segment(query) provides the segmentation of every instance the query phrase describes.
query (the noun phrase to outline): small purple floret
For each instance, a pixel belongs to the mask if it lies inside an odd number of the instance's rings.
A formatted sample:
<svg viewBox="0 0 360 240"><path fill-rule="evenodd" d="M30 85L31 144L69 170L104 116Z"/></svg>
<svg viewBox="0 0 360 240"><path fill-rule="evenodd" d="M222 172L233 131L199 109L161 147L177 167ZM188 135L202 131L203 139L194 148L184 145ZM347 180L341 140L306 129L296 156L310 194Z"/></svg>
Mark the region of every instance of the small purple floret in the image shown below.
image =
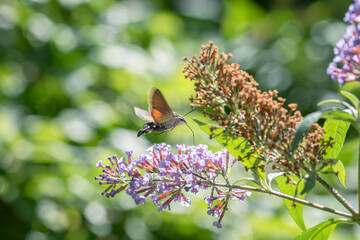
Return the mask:
<svg viewBox="0 0 360 240"><path fill-rule="evenodd" d="M222 228L222 224L220 222L216 221L217 222L213 222L213 226L218 227L216 228L220 229Z"/></svg>
<svg viewBox="0 0 360 240"><path fill-rule="evenodd" d="M132 156L133 152L133 150L129 150L125 152L127 154L125 155Z"/></svg>
<svg viewBox="0 0 360 240"><path fill-rule="evenodd" d="M103 165L103 163L100 159L96 165L96 167L102 167Z"/></svg>

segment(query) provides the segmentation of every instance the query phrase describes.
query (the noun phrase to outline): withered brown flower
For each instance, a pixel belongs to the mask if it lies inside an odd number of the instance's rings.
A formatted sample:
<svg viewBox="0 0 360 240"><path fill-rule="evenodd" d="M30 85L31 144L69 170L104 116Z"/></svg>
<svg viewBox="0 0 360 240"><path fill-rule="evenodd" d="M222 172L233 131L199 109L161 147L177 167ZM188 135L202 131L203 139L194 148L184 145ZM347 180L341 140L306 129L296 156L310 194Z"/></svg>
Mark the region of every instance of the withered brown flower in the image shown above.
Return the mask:
<svg viewBox="0 0 360 240"><path fill-rule="evenodd" d="M303 139L294 153L290 153L290 147L296 131L296 127L303 117L297 109L297 104L288 104L289 110L284 109L285 98L278 97L277 90L262 92L257 88L258 84L247 72L239 69L239 64L233 63L229 65L228 61L233 55L222 53L218 57L218 48L211 42L202 48L199 57L193 57L192 59L184 58L188 63L183 70L185 77L195 82L195 96L190 98L191 106L203 108L203 113L218 123L223 130L221 134L228 137L244 137L252 147L251 155L258 159L256 167L263 169L269 164L273 164L273 168L283 171L290 171L301 178L301 169L305 169L307 172L315 170L319 165L319 161L322 160L327 148L331 146L331 141L324 141L324 130L318 124L314 124Z"/></svg>

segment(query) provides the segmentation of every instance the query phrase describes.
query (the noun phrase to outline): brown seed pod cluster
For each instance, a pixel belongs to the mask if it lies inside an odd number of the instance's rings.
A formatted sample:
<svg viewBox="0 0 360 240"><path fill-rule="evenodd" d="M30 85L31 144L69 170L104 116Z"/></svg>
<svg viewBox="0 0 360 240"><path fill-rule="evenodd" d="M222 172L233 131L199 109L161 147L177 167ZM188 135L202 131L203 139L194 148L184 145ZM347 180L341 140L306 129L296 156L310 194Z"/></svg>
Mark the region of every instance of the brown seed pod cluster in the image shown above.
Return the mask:
<svg viewBox="0 0 360 240"><path fill-rule="evenodd" d="M252 155L260 160L257 166L265 166L270 163L274 163L273 168L285 171L290 171L299 176L301 175L300 169L314 170L325 153L327 148L331 146L331 141L325 142L323 136L324 131L317 123L312 126L302 141L294 154L290 155L290 147L296 131L296 126L303 117L295 104L288 104L289 111L284 108L285 99L278 97L276 90L263 92L257 88L258 84L247 72L239 69L239 65L235 63L227 64L232 55L223 53L219 56L217 47L211 42L207 45L202 47L199 57L193 57L192 59L184 58L188 63L183 70L185 77L195 82L195 96L190 97L191 107L203 107L203 113L218 123L223 130L221 134L230 137L243 137L252 145Z"/></svg>

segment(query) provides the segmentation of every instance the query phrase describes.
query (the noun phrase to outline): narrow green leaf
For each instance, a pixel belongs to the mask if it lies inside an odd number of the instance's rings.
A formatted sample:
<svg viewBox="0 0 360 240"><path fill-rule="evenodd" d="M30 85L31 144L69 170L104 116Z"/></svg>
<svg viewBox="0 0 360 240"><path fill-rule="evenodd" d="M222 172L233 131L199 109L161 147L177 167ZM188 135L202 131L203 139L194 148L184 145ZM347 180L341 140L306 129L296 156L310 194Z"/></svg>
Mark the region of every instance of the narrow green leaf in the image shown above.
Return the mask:
<svg viewBox="0 0 360 240"><path fill-rule="evenodd" d="M258 181L260 180L265 181L265 172L261 171L257 168L251 168L258 165L257 159L253 157L251 153L254 151L250 144L242 137L232 137L226 136L222 134L223 129L216 129L212 126L193 118L193 119L200 127L203 131L209 135L214 135L216 140L223 146L235 157L239 159L240 157L243 161L242 162L252 173L255 180Z"/></svg>
<svg viewBox="0 0 360 240"><path fill-rule="evenodd" d="M297 240L327 240L331 234L338 223L343 222L347 222L346 220L340 219L333 219L321 223L301 233L299 236L294 239Z"/></svg>
<svg viewBox="0 0 360 240"><path fill-rule="evenodd" d="M349 104L347 102L337 99L328 99L330 100L325 100L318 103L317 105L320 106L327 104L337 104L341 105L345 107L348 107Z"/></svg>
<svg viewBox="0 0 360 240"><path fill-rule="evenodd" d="M233 181L233 185L234 185L241 182L246 181L252 182L256 183L254 179L252 178L243 178L238 180L234 182Z"/></svg>
<svg viewBox="0 0 360 240"><path fill-rule="evenodd" d="M354 82L349 82L341 87L340 91L345 91L352 94L358 99L360 98L360 82L356 81L352 81ZM359 133L360 131L360 124L358 125L354 125ZM360 119L360 113L359 108L357 108L358 114L356 117L358 118L356 119Z"/></svg>
<svg viewBox="0 0 360 240"><path fill-rule="evenodd" d="M296 149L299 142L300 142L304 135L313 124L318 121L323 113L323 111L316 111L304 117L302 121L300 122L296 128L296 132L294 138L294 139L291 145L291 152L292 152Z"/></svg>
<svg viewBox="0 0 360 240"><path fill-rule="evenodd" d="M328 110L332 111L337 110L343 112L347 112L352 115L356 117L358 116L358 108L357 108L350 104L348 102L336 99L329 99L331 100L326 100L319 103L318 102L318 106L320 106L326 104L338 104L343 106L345 108L340 108L336 107L328 109ZM348 98L354 105L358 107L358 104L360 104L356 101L360 101L354 95L345 91L341 91L346 93L342 95L346 96L344 95L348 94Z"/></svg>
<svg viewBox="0 0 360 240"><path fill-rule="evenodd" d="M347 132L349 128L350 124L349 122L340 120L332 119L327 119L324 125L324 129L325 133L324 136L324 140L327 141L331 138L330 137L334 139L334 145L332 149L328 149L324 157L324 159L336 159L342 148L346 135Z"/></svg>
<svg viewBox="0 0 360 240"><path fill-rule="evenodd" d="M344 91L350 92L359 97L360 99L360 82L356 81L352 81L354 82L348 82L339 89L344 90L346 90Z"/></svg>
<svg viewBox="0 0 360 240"><path fill-rule="evenodd" d="M305 183L304 188L300 194L302 195L309 192L313 187L314 189L314 187L316 183L316 178L315 174L311 173L312 174L308 174L304 177Z"/></svg>
<svg viewBox="0 0 360 240"><path fill-rule="evenodd" d="M328 110L323 112L322 116L320 116L324 119L334 119L338 120L347 121L351 122L356 123L356 119L354 115L351 112L351 111L336 109L330 109Z"/></svg>
<svg viewBox="0 0 360 240"><path fill-rule="evenodd" d="M318 102L318 106L320 106L326 104L337 104L341 105L346 108L345 109L341 108L336 108L336 107L328 109L331 110L340 110L344 111L349 110L350 112L351 113L356 116L357 111L352 105L345 101L334 99L330 99L332 100L326 100L319 103Z"/></svg>
<svg viewBox="0 0 360 240"><path fill-rule="evenodd" d="M360 103L359 99L353 94L349 92L342 90L340 90L340 94L341 94L345 97L352 103L355 108L355 109L359 109Z"/></svg>
<svg viewBox="0 0 360 240"><path fill-rule="evenodd" d="M292 177L294 181L298 182L298 186L287 182L287 177L283 175L281 175L275 178L275 179L278 184L279 188L281 192L288 195L295 196L296 194L296 189L298 189L298 191L302 191L304 187L304 182L303 180L299 181L299 179L295 176L290 176ZM291 216L295 222L302 230L306 230L306 227L303 218L303 205L299 203L295 203L292 201L284 198L284 202ZM300 198L304 199L306 194L303 194Z"/></svg>
<svg viewBox="0 0 360 240"><path fill-rule="evenodd" d="M349 92L353 94L358 98L360 99L360 82L356 81L352 81L354 82L349 82L343 85L340 89L341 90L343 90Z"/></svg>

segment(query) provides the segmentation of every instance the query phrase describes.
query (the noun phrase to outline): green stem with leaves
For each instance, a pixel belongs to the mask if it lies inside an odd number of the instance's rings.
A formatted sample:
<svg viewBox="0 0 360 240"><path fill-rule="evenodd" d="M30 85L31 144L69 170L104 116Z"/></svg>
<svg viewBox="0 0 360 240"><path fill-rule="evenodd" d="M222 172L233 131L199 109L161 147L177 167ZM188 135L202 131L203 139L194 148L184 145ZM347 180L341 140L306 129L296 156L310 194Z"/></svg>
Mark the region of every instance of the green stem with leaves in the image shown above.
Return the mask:
<svg viewBox="0 0 360 240"><path fill-rule="evenodd" d="M346 217L352 219L354 218L354 214L351 214L327 207L317 203L310 202L310 201L299 198L279 192L269 189L252 187L250 186L245 186L233 185L228 183L215 183L204 179L204 183L212 186L221 187L232 189L238 189L247 190L252 192L256 192L265 193L271 195L273 195L299 203L305 205L322 210L328 212L341 216ZM162 179L161 181L165 181L172 182L175 180L169 179ZM159 181L161 180L155 180L155 179L152 181Z"/></svg>
<svg viewBox="0 0 360 240"><path fill-rule="evenodd" d="M220 187L232 188L237 189L248 190L254 192L259 192L277 196L283 198L309 206L315 208L328 212L341 216L353 219L354 215L337 210L329 208L325 206L302 199L275 191L262 188L258 188L247 186L231 185L227 184L215 183L208 183L208 184Z"/></svg>
<svg viewBox="0 0 360 240"><path fill-rule="evenodd" d="M338 201L347 209L354 215L358 215L357 211L356 211L350 203L334 188L329 185L326 181L319 176L317 174L317 181L321 183Z"/></svg>
<svg viewBox="0 0 360 240"><path fill-rule="evenodd" d="M331 186L322 178L317 174L316 175L316 180L324 186L339 202L355 216L359 214L358 213L350 203L334 188ZM312 174L310 168L309 168L304 165L302 167L305 169L308 174Z"/></svg>

